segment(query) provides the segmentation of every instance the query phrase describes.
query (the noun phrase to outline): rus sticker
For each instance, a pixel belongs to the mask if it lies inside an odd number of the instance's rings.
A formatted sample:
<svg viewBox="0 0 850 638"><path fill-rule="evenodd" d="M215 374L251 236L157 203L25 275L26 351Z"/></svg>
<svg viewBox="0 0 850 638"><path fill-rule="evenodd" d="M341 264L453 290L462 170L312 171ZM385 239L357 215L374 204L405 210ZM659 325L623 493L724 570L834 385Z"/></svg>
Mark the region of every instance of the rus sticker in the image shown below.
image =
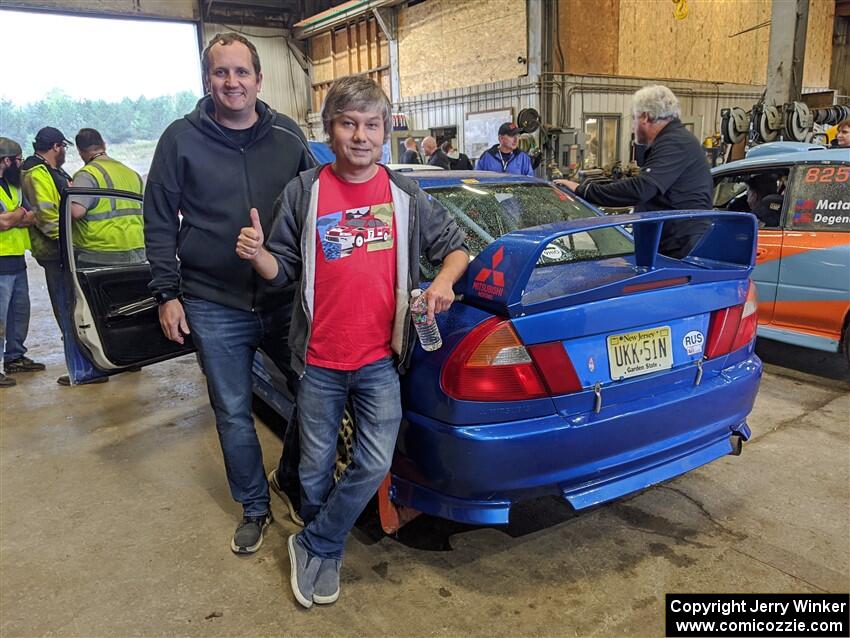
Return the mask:
<svg viewBox="0 0 850 638"><path fill-rule="evenodd" d="M689 355L693 355L701 353L703 351L704 343L704 335L698 331L689 331L683 338L682 343L688 354Z"/></svg>

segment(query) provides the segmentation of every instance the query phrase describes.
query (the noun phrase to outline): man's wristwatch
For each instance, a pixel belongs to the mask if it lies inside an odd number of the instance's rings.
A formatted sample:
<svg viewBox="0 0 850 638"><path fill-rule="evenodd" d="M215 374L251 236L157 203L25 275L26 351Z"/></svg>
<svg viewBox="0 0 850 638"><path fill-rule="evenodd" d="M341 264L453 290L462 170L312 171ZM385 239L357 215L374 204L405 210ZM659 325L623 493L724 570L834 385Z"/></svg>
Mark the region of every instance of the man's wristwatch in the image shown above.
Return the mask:
<svg viewBox="0 0 850 638"><path fill-rule="evenodd" d="M179 295L175 292L158 292L153 295L154 299L158 305L162 305L171 300L178 299Z"/></svg>

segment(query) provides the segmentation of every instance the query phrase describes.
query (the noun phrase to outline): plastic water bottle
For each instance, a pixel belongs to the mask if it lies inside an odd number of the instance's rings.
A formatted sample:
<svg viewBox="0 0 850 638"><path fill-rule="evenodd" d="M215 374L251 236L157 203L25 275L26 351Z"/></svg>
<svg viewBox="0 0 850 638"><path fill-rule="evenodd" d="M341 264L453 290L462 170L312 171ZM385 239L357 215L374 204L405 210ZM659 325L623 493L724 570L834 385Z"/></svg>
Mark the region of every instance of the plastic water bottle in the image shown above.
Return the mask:
<svg viewBox="0 0 850 638"><path fill-rule="evenodd" d="M411 291L411 299L410 304L411 316L422 347L425 351L433 351L439 349L442 345L442 341L435 318L429 320L427 312L427 303L422 295L422 290L417 288Z"/></svg>

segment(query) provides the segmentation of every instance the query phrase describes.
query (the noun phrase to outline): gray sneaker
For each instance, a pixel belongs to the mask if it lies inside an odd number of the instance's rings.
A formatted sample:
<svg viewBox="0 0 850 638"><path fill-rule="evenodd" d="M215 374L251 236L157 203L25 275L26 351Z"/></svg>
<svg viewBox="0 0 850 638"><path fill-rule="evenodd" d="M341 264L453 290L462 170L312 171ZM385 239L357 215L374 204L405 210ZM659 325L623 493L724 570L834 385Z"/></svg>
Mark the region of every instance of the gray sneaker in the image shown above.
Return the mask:
<svg viewBox="0 0 850 638"><path fill-rule="evenodd" d="M333 603L338 599L340 591L340 575L341 561L332 559L322 559L316 579L312 601L318 604L329 604Z"/></svg>
<svg viewBox="0 0 850 638"><path fill-rule="evenodd" d="M287 508L291 519L297 526L304 527L304 521L300 516L296 507L295 502L300 500L300 494L291 496L284 491L277 479L277 470L272 470L268 475L268 482L272 491L280 497Z"/></svg>
<svg viewBox="0 0 850 638"><path fill-rule="evenodd" d="M231 548L234 553L241 554L248 554L256 552L262 544L264 532L267 527L272 521L272 516L270 512L267 515L254 517L244 516L241 522L235 530L231 543Z"/></svg>
<svg viewBox="0 0 850 638"><path fill-rule="evenodd" d="M291 568L291 588L296 599L303 607L308 608L312 607L316 577L322 562L319 558L311 556L298 540L297 535L293 533L288 540L288 546Z"/></svg>

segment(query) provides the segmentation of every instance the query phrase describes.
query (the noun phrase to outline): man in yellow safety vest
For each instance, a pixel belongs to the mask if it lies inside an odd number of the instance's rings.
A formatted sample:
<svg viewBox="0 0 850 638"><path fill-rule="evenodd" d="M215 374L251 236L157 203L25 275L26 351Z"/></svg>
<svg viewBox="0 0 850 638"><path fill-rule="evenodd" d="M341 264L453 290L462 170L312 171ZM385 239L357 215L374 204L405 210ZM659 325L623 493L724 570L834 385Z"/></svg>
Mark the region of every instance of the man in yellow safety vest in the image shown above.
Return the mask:
<svg viewBox="0 0 850 638"><path fill-rule="evenodd" d="M142 206L140 201L128 198L75 195L72 200L71 211L73 218L73 242L77 267L136 264L145 262ZM128 191L141 196L143 192L142 178L132 169L107 155L106 145L100 133L93 128L82 128L76 136L75 141L80 157L86 163L73 177L74 187Z"/></svg>
<svg viewBox="0 0 850 638"><path fill-rule="evenodd" d="M10 387L16 385L16 380L10 374L45 370L45 366L25 356L27 350L24 344L28 331L30 315L29 289L26 269L25 252L30 246L27 228L35 223L35 216L29 209L21 189L21 174L22 150L19 144L8 138L0 137L0 363L4 367L0 374L0 387Z"/></svg>
<svg viewBox="0 0 850 638"><path fill-rule="evenodd" d="M69 142L60 130L49 126L38 130L33 144L34 154L26 159L22 166L22 187L35 215L35 224L29 228L33 256L44 269L48 292L55 317L63 337L63 345L69 374L60 376L56 382L64 386L88 383L100 383L108 381L108 377L97 371L81 352L75 341L75 328L73 316L74 293L65 280L59 251L60 205L62 196L70 184L71 178L62 168Z"/></svg>

